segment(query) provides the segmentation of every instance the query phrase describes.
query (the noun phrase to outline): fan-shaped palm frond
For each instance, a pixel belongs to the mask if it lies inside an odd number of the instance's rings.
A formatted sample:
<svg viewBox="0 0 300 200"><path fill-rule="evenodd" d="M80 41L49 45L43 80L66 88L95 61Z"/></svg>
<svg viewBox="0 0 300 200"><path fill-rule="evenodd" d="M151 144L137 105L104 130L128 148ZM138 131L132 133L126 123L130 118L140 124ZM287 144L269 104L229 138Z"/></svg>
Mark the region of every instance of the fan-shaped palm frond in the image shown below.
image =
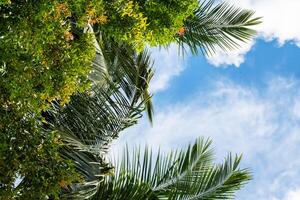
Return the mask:
<svg viewBox="0 0 300 200"><path fill-rule="evenodd" d="M141 149L136 149L131 153L127 148L120 164L116 163L116 168L115 175L111 177L106 177L100 185L98 193L92 198L96 200L141 199L211 199L230 199L234 196L234 192L238 189L250 179L249 172L238 168L241 157L237 156L233 158L230 154L226 159L224 163L220 165L216 165L212 164L212 152L210 148L210 141L205 141L199 138L194 144L189 146L187 150L172 152L164 157L159 153L155 156L146 147L142 156Z"/></svg>
<svg viewBox="0 0 300 200"><path fill-rule="evenodd" d="M197 54L199 50L205 55L209 55L215 52L216 48L220 48L223 50L230 50L239 47L239 42L245 42L253 37L257 32L249 27L260 24L260 18L256 18L253 11L241 9L224 2L216 3L216 0L204 0L199 2L199 8L195 12L193 16L187 18L182 29L181 33L176 36L176 39L182 48L186 45L190 48L193 54Z"/></svg>

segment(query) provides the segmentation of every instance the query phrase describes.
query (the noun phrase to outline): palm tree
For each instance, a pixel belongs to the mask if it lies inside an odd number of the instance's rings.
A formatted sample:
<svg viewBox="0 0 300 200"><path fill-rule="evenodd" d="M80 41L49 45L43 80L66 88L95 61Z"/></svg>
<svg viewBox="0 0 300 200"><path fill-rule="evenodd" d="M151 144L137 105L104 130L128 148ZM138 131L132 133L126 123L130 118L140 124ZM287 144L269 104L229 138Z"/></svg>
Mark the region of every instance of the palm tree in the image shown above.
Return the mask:
<svg viewBox="0 0 300 200"><path fill-rule="evenodd" d="M254 17L254 11L238 8L225 2L217 2L214 0L201 0L199 3L199 7L194 11L194 15L189 17L185 20L184 25L179 31L175 38L180 47L184 50L186 46L189 47L192 53L197 55L200 50L205 55L209 55L214 53L219 48L225 51L234 49L239 47L240 42L246 42L255 36L256 31L250 28L250 27L261 23L259 17Z"/></svg>
<svg viewBox="0 0 300 200"><path fill-rule="evenodd" d="M82 182L62 187L61 198L66 199L171 199L230 199L234 197L234 192L250 179L249 171L238 168L241 157L229 155L221 165L212 165L212 154L209 147L211 142L199 139L185 151L172 152L164 157L160 152L154 157L151 151L146 148L143 153L137 148L131 154L127 148L121 162L112 164L107 157L107 152L112 141L117 138L121 131L135 124L142 114L146 110L151 121L153 113L150 94L148 89L153 73L151 60L147 50L137 54L131 45L113 41L101 31L94 39L97 54L94 64L94 70L89 78L95 83L91 91L75 95L71 98L71 103L64 107L60 107L58 103L52 103L53 109L48 111L48 122L52 125L51 129L57 131L65 144L60 153L64 158L73 162L76 169L83 178ZM237 9L225 3L219 3L209 0L201 3L195 14L187 19L181 32L174 37L182 48L188 46L195 55L199 50L206 55L212 53L218 48L229 50L238 46L237 41L245 41L254 36L255 31L248 27L259 23L259 18L253 18L253 11ZM89 27L85 31L93 32L93 28Z"/></svg>

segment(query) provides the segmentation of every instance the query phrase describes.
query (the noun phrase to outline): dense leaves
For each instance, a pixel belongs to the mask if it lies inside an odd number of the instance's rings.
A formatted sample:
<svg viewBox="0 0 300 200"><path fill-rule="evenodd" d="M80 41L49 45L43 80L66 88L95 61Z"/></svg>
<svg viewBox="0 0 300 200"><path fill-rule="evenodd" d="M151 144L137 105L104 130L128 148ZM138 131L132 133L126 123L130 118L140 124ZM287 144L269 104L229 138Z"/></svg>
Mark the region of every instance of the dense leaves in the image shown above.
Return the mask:
<svg viewBox="0 0 300 200"><path fill-rule="evenodd" d="M2 71L2 75L0 81L0 98L1 106L12 106L20 112L24 113L29 111L34 112L38 112L47 107L47 101L51 101L58 98L62 104L68 102L70 96L75 92L87 89L89 85L87 76L91 69L91 62L94 57L95 51L89 35L84 33L78 29L73 27L71 18L72 12L66 5L56 1L42 1L38 2L30 1L13 1L10 5L0 6L0 52L0 63Z"/></svg>
<svg viewBox="0 0 300 200"><path fill-rule="evenodd" d="M43 129L42 122L36 119L34 115L29 114L22 117L12 111L0 110L0 142L0 195L1 199L10 199L13 197L23 199L45 199L47 195L58 196L61 187L60 183L63 179L67 182L72 182L79 179L70 162L62 159L58 152L61 147L61 142L56 132ZM21 181L16 187L15 183Z"/></svg>
<svg viewBox="0 0 300 200"><path fill-rule="evenodd" d="M167 45L174 41L173 35L174 36L179 28L183 26L183 22L188 16L192 15L198 4L198 0L149 0L145 1L137 0L120 0L113 3L105 3L109 6L106 10L107 21L108 22L97 28L107 33L116 40L125 42L136 45L138 50L141 50L147 44L152 46L163 45Z"/></svg>
<svg viewBox="0 0 300 200"><path fill-rule="evenodd" d="M51 101L57 99L62 105L68 102L71 95L76 92L85 90L91 86L87 76L92 68L92 61L95 55L95 51L90 34L85 34L81 27L74 24L72 10L65 4L58 1L13 1L1 1L0 8L0 115L0 197L6 199L42 199L59 197L61 186L80 179L71 163L60 156L59 151L62 147L57 131L47 130L46 125L41 115L41 111L48 108ZM16 187L15 182L21 181Z"/></svg>
<svg viewBox="0 0 300 200"><path fill-rule="evenodd" d="M117 1L69 1L61 2L57 0L50 3L46 1L14 1L4 3L0 7L0 39L1 43L0 48L1 53L0 58L0 102L5 106L15 105L18 110L36 112L47 107L49 100L58 99L62 105L68 102L71 95L78 91L83 91L89 88L90 84L87 77L91 69L91 63L95 56L92 35L83 30L90 24L96 31L97 38L103 33L118 42L124 42L135 46L140 52L148 44L153 46L162 45L167 45L177 40L182 47L187 44L195 54L199 49L207 54L213 52L217 46L223 49L231 49L238 46L237 40L247 41L256 33L248 27L259 23L258 18L253 18L253 12L236 8L224 3L215 4L212 0L199 2L195 0L181 1L165 1L160 0L134 1L121 0Z"/></svg>

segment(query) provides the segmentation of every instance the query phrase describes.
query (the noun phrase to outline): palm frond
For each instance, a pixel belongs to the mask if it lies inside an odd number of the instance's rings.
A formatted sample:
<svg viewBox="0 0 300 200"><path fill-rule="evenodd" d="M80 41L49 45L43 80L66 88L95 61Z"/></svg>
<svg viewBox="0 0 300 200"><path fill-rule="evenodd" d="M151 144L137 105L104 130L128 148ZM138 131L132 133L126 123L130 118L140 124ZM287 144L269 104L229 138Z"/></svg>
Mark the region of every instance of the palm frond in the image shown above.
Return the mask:
<svg viewBox="0 0 300 200"><path fill-rule="evenodd" d="M153 76L153 72L152 68L153 62L150 57L149 53L146 49L138 54L134 47L126 43L116 42L109 37L102 33L95 34L92 26L88 24L84 31L89 33L92 37L94 46L96 50L96 55L93 64L93 69L88 78L93 82L93 86L105 87L112 82L119 85L124 92L131 100L133 104L142 99L144 103L148 117L151 123L153 119L153 109L150 92L149 91L149 84Z"/></svg>
<svg viewBox="0 0 300 200"><path fill-rule="evenodd" d="M98 156L88 151L80 150L75 150L70 146L65 145L60 152L63 158L73 161L76 170L83 178L82 182L79 182L71 185L66 188L62 188L60 199L89 199L94 196L98 189L100 182L104 180L104 177L112 173L112 168L110 164L102 157L98 155Z"/></svg>
<svg viewBox="0 0 300 200"><path fill-rule="evenodd" d="M65 144L60 153L65 159L73 161L76 169L83 177L85 181L82 183L74 184L67 190L62 193L62 198L67 198L69 197L81 199L86 199L95 194L100 183L109 172L110 168L108 162L103 158L107 151L112 140L116 138L121 131L130 126L136 123L144 109L142 101L132 106L131 102L118 87L112 85L108 88L94 88L93 95L83 94L78 94L72 97L71 102L65 107L61 108L59 107L50 111L55 120L53 124L55 130L59 132L61 139Z"/></svg>
<svg viewBox="0 0 300 200"><path fill-rule="evenodd" d="M113 82L117 83L131 101L132 104L136 104L138 100L142 100L145 104L146 111L148 115L150 122L152 122L153 114L153 108L151 99L151 95L149 91L149 84L153 76L153 62L147 49L139 53L136 52L133 47L125 43L118 43L108 39L105 35L101 35L101 40L99 43L103 53L106 63L108 67L108 72L109 76Z"/></svg>
<svg viewBox="0 0 300 200"><path fill-rule="evenodd" d="M234 196L234 192L250 179L248 171L237 169L241 158L237 156L234 159L230 154L223 164L219 165L212 164L212 152L210 148L211 140L198 139L195 144L191 145L184 151L174 151L164 157L160 152L155 157L151 151L146 147L143 152L139 149L135 149L131 152L126 148L122 159L120 163L116 163L115 175L111 177L105 177L103 182L100 183L99 189L93 199L97 200L106 199L173 199L229 199Z"/></svg>
<svg viewBox="0 0 300 200"><path fill-rule="evenodd" d="M251 178L247 169L238 169L241 160L241 156L237 156L233 157L230 153L225 160L223 164L213 166L209 168L205 168L198 166L194 169L189 172L185 177L177 182L173 187L176 187L175 192L172 193L175 199L203 200L220 199L233 199L236 190L240 189L244 184L248 182Z"/></svg>
<svg viewBox="0 0 300 200"><path fill-rule="evenodd" d="M176 39L180 46L184 51L185 45L188 46L193 54L198 54L199 50L205 55L210 55L214 53L218 47L224 50L231 50L239 47L239 42L246 42L256 35L256 31L249 27L262 23L261 22L259 17L254 17L254 11L238 8L225 2L215 3L215 0L204 0L199 2L199 8L195 11L193 16L187 18L187 19L184 23L184 34L176 36Z"/></svg>
<svg viewBox="0 0 300 200"><path fill-rule="evenodd" d="M92 66L93 66L92 70L89 75L88 77L92 82L94 87L95 85L98 86L105 87L107 77L108 78L109 78L108 69L102 50L97 39L93 28L92 25L88 24L87 24L83 31L84 33L88 33L90 36L92 40L93 45L95 49L96 53L94 60L92 62ZM76 25L75 22L74 25Z"/></svg>
<svg viewBox="0 0 300 200"><path fill-rule="evenodd" d="M109 143L111 141L104 138L114 139L114 138L118 137L119 132L126 128L135 124L142 115L143 110L144 110L142 102L132 105L130 100L124 96L123 92L113 85L108 89L98 88L93 90L92 96L87 93L78 94L72 97L70 103L65 107L60 109L56 117L57 123L57 128L66 134L71 133L86 144L101 142L105 142Z"/></svg>

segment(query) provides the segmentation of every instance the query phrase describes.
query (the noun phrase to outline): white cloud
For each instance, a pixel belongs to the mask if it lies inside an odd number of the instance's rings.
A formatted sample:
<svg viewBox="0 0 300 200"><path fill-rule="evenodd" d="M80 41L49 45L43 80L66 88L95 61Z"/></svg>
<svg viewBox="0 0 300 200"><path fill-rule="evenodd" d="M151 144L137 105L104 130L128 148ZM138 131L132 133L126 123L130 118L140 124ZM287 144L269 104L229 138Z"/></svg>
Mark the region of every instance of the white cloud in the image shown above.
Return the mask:
<svg viewBox="0 0 300 200"><path fill-rule="evenodd" d="M276 197L272 197L269 199L274 200L299 200L300 198L300 188L294 188L296 189L291 189L285 193L285 195L280 199Z"/></svg>
<svg viewBox="0 0 300 200"><path fill-rule="evenodd" d="M253 45L254 45L254 41L250 41L247 43L241 43L239 49L235 49L227 52L221 49L219 49L212 55L207 58L208 62L213 65L218 67L219 66L233 65L237 67L239 67L245 60L245 54L250 51Z"/></svg>
<svg viewBox="0 0 300 200"><path fill-rule="evenodd" d="M286 1L278 0L229 0L234 2L238 5L255 10L258 16L263 16L263 22L258 28L260 34L268 40L276 39L281 44L289 41L293 41L299 44L300 40L300 30L299 21L300 15L299 11L300 5L300 0L284 0Z"/></svg>
<svg viewBox="0 0 300 200"><path fill-rule="evenodd" d="M282 45L287 42L292 42L300 47L300 28L299 24L300 14L299 10L300 6L300 0L284 0L286 1L278 0L225 0L245 9L246 8L251 9L255 11L257 16L263 16L263 23L256 28L259 32L259 36L263 38L267 41L273 40L277 40L280 45ZM239 51L234 51L227 54L219 53L209 60L216 66L224 65L228 65L232 64L238 66L244 61L244 55L250 50L249 46L245 46ZM250 47L253 43L250 43Z"/></svg>
<svg viewBox="0 0 300 200"><path fill-rule="evenodd" d="M300 118L300 102L298 101L297 100L294 104L293 109L293 114L296 116L294 117Z"/></svg>
<svg viewBox="0 0 300 200"><path fill-rule="evenodd" d="M287 193L284 198L283 200L299 200L300 198L300 188L297 189L293 190L292 190L288 192Z"/></svg>
<svg viewBox="0 0 300 200"><path fill-rule="evenodd" d="M184 63L183 58L178 55L178 46L174 44L173 44L167 49L152 48L151 51L152 58L154 59L154 64L155 72L154 77L151 83L150 88L152 92L156 92L161 91L167 88L169 84L169 83L173 77L179 75L184 69Z"/></svg>
<svg viewBox="0 0 300 200"><path fill-rule="evenodd" d="M218 159L222 158L230 151L237 153L243 153L244 157L244 166L251 167L254 173L254 180L239 195L239 199L256 199L260 200L281 198L289 188L293 188L300 184L300 160L297 155L300 153L300 117L297 113L298 107L297 103L300 97L300 83L292 79L277 78L269 81L267 89L261 93L255 89L236 85L231 82L226 80L220 81L212 86L211 91L207 93L203 93L193 96L190 100L158 110L155 116L154 126L151 128L146 120L122 134L120 139L114 147L116 152L127 140L131 145L147 143L156 149L160 145L164 151L183 146L192 141L199 136L203 136L212 138L215 149Z"/></svg>

